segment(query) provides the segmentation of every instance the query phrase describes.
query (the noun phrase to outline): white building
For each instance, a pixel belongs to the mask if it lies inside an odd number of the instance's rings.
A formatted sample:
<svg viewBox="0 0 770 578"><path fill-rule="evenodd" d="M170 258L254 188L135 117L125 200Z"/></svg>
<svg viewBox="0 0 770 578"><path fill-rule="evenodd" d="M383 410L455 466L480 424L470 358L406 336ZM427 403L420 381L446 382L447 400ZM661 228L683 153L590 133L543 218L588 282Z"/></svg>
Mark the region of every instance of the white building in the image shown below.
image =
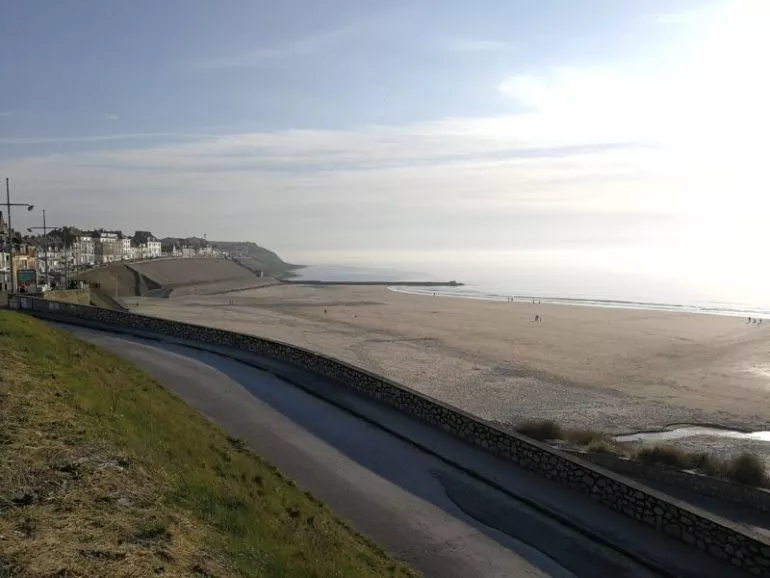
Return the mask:
<svg viewBox="0 0 770 578"><path fill-rule="evenodd" d="M58 245L50 245L46 247L48 264L52 270L64 268L69 256L69 251L62 246Z"/></svg>
<svg viewBox="0 0 770 578"><path fill-rule="evenodd" d="M96 263L101 264L113 263L122 259L122 243L121 234L116 231L108 231L101 229L93 233L95 258Z"/></svg>
<svg viewBox="0 0 770 578"><path fill-rule="evenodd" d="M154 236L151 232L145 231L136 231L132 239L132 246L135 247L136 253L136 258L143 259L151 259L161 257L161 243L159 239Z"/></svg>
<svg viewBox="0 0 770 578"><path fill-rule="evenodd" d="M122 235L121 242L122 243L121 250L121 260L130 260L135 258L134 256L135 252L133 249L131 237L126 235Z"/></svg>
<svg viewBox="0 0 770 578"><path fill-rule="evenodd" d="M2 249L0 249L0 292L8 290L10 285L10 254Z"/></svg>
<svg viewBox="0 0 770 578"><path fill-rule="evenodd" d="M203 257L213 257L215 254L214 250L212 246L208 244L198 247L198 256Z"/></svg>
<svg viewBox="0 0 770 578"><path fill-rule="evenodd" d="M72 252L73 250L74 259L76 264L82 266L91 264L95 264L96 260L94 239L90 236L79 236L73 245Z"/></svg>

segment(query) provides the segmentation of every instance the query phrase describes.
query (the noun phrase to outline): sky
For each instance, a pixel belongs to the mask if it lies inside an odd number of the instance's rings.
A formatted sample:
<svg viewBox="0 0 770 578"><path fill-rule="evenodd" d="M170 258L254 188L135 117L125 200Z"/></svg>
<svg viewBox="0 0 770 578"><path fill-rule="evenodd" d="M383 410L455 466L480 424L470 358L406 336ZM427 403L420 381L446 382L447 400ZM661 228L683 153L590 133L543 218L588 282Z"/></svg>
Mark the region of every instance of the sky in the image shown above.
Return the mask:
<svg viewBox="0 0 770 578"><path fill-rule="evenodd" d="M374 2L366 0L136 0L132 2L84 0L1 0L0 5L0 177L9 177L14 200L46 208L50 224L152 231L161 236L204 236L213 239L255 241L298 263L362 263L482 262L491 265L544 263L632 274L649 272L660 279L694 279L693 283L732 287L737 277L751 294L770 290L770 273L762 271L770 210L766 164L770 93L765 60L770 51L770 2L759 0L397 0ZM15 227L39 225L40 214L16 212Z"/></svg>

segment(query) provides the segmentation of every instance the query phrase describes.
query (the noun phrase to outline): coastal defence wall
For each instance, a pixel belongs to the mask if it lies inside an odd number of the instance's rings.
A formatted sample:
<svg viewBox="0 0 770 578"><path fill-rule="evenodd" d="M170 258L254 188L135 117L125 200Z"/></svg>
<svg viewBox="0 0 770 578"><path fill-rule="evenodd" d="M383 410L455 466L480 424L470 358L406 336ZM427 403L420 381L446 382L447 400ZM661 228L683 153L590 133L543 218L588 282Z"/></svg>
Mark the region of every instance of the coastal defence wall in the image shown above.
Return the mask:
<svg viewBox="0 0 770 578"><path fill-rule="evenodd" d="M106 326L121 331L143 335L148 332L175 339L229 347L304 368L333 379L363 394L446 431L493 454L591 497L609 507L720 560L724 560L752 575L770 578L770 540L759 534L688 505L624 477L520 435L503 431L460 410L389 380L337 360L284 343L218 329L118 311L48 301L27 297L16 297L12 306L41 317L86 325Z"/></svg>
<svg viewBox="0 0 770 578"><path fill-rule="evenodd" d="M194 295L214 294L256 288L277 282L268 278L261 278L254 272L234 260L215 258L188 258L184 259L167 259L127 265L130 270L150 288L149 292L140 294L155 297L176 297Z"/></svg>
<svg viewBox="0 0 770 578"><path fill-rule="evenodd" d="M661 465L654 465L623 458L610 454L579 453L580 459L586 460L601 467L606 468L624 475L662 482L676 487L725 500L746 505L770 514L770 491L708 476L701 475Z"/></svg>

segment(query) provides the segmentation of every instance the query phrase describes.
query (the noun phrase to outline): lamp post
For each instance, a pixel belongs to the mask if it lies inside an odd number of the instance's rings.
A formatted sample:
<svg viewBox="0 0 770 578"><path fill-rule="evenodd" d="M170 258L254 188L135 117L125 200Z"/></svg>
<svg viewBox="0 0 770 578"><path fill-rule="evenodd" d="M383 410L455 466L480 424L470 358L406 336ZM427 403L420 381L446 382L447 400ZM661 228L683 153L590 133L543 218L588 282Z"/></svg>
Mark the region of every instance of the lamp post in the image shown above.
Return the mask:
<svg viewBox="0 0 770 578"><path fill-rule="evenodd" d="M52 230L61 229L63 233L61 239L63 244L64 254L64 265L65 287L67 287L69 282L69 263L67 239L66 227L47 227L45 219L45 209L44 212L43 227L28 227L27 231L31 233L36 230L43 230L46 241L45 250L38 244L35 245L46 254L46 259L45 265L46 269L46 280L50 283L50 279L48 271L49 263L47 259L47 246L48 248L47 238L48 230Z"/></svg>
<svg viewBox="0 0 770 578"><path fill-rule="evenodd" d="M43 221L43 227L28 227L27 231L31 233L35 230L43 229L43 254L45 269L45 284L50 286L50 277L48 255L48 244L46 220L46 209L42 209Z"/></svg>
<svg viewBox="0 0 770 578"><path fill-rule="evenodd" d="M26 207L28 211L32 211L34 209L34 205L23 203L11 203L10 196L9 178L6 178L6 205L8 217L8 231L7 238L9 242L10 270L11 281L10 294L15 293L16 283L13 259L12 221L11 220L11 206L21 206Z"/></svg>
<svg viewBox="0 0 770 578"><path fill-rule="evenodd" d="M75 259L75 245L77 244L78 257L74 266L79 281L79 270L77 264L79 260L80 245L79 241L72 243L72 232L69 226L46 226L45 221L43 227L30 227L26 230L31 233L36 230L43 230L46 237L49 231L53 234L57 229L61 231L60 238L64 256L64 266L65 286L69 281L70 258ZM47 268L50 263L46 263Z"/></svg>

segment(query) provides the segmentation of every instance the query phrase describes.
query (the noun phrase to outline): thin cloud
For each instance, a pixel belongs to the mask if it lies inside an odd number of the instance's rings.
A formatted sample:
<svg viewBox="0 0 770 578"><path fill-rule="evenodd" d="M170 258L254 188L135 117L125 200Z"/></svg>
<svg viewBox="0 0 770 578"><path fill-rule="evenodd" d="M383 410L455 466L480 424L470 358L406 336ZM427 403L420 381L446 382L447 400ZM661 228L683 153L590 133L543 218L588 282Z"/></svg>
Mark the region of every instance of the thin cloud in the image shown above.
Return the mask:
<svg viewBox="0 0 770 578"><path fill-rule="evenodd" d="M65 143L81 143L113 141L149 139L184 138L204 138L212 135L185 133L127 133L125 134L95 135L64 137L51 137L47 136L35 137L22 137L0 138L0 144L9 145L44 144Z"/></svg>
<svg viewBox="0 0 770 578"><path fill-rule="evenodd" d="M511 48L509 43L500 41L484 40L460 40L447 43L447 49L452 52L469 53L498 52L505 51Z"/></svg>
<svg viewBox="0 0 770 578"><path fill-rule="evenodd" d="M366 126L348 130L297 130L221 135L179 142L137 146L121 150L99 150L15 159L0 164L0 174L12 174L19 197L44 206L61 222L96 223L127 230L141 226L162 234L189 234L189 230L207 230L210 236L254 238L281 251L284 242L327 249L355 246L374 235L371 246L418 248L469 246L491 236L512 246L535 242L533 225L509 226L517 219L537 213L552 222L554 231L565 230L564 222L582 223L592 215L687 214L720 191L730 190L733 208L755 191L749 187L726 188L718 179L718 158L699 159L689 165L668 151L634 146L585 146L596 135L553 124L547 115L527 113L505 117L461 118L396 126ZM254 229L256 215L261 225Z"/></svg>
<svg viewBox="0 0 770 578"><path fill-rule="evenodd" d="M257 67L269 64L273 62L299 56L311 55L334 45L361 32L362 27L370 21L367 20L309 36L291 42L234 55L208 58L195 63L194 68L205 70Z"/></svg>
<svg viewBox="0 0 770 578"><path fill-rule="evenodd" d="M654 21L662 25L681 25L724 24L725 18L729 18L734 14L742 12L756 12L756 8L764 8L765 0L734 0L730 3L718 4L693 9L661 13L654 15Z"/></svg>

